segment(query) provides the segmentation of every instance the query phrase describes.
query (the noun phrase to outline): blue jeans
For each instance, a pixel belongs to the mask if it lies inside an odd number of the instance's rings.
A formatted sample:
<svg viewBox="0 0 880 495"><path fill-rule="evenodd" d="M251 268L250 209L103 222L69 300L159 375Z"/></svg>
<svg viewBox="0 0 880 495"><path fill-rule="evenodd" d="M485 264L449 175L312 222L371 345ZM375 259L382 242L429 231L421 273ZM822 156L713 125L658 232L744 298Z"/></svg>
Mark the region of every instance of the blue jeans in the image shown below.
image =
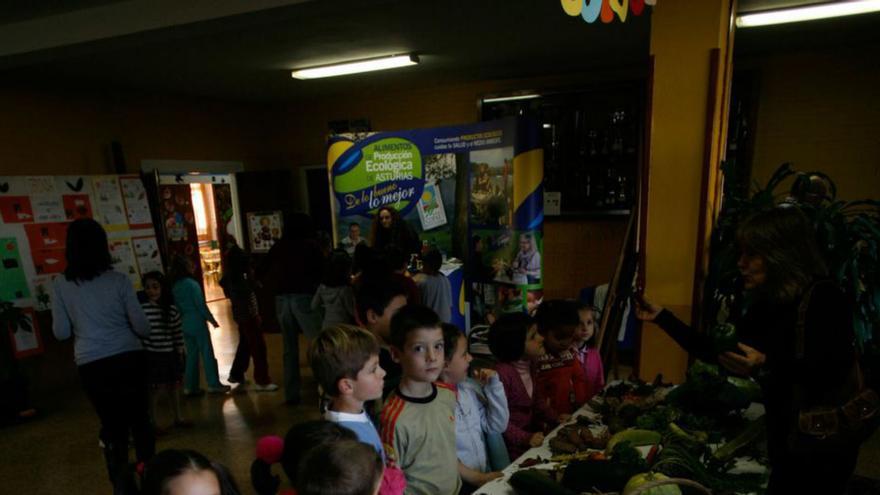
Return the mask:
<svg viewBox="0 0 880 495"><path fill-rule="evenodd" d="M276 315L282 331L283 345L284 389L286 402L299 402L301 382L299 360L299 334L300 330L310 341L320 332L321 318L319 312L311 310L312 294L282 294L276 296Z"/></svg>

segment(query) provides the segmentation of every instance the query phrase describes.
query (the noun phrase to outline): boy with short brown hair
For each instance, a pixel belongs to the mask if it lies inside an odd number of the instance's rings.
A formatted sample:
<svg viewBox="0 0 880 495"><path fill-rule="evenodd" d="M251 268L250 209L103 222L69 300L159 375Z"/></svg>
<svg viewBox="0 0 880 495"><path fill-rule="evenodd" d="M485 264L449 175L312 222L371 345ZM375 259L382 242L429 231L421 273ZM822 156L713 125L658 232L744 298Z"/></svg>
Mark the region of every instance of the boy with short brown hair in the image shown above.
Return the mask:
<svg viewBox="0 0 880 495"><path fill-rule="evenodd" d="M447 494L458 493L461 487L456 450L455 423L456 397L452 387L436 382L445 365L444 337L438 316L428 307L411 304L402 308L392 317L390 337L393 357L402 367L402 380L386 401L380 417L383 444L389 449L393 448L399 465L407 479L406 494Z"/></svg>

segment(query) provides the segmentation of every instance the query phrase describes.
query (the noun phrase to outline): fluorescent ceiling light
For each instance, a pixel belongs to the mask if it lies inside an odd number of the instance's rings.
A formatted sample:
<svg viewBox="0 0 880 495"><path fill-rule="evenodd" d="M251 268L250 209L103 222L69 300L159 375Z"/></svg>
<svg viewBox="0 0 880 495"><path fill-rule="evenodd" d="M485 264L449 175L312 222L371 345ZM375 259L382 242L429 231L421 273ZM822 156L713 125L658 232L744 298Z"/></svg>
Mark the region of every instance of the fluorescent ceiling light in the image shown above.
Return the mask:
<svg viewBox="0 0 880 495"><path fill-rule="evenodd" d="M785 23L798 22L821 19L876 12L880 11L880 0L854 0L805 6L762 12L757 12L740 15L736 19L736 26L741 27L751 27Z"/></svg>
<svg viewBox="0 0 880 495"><path fill-rule="evenodd" d="M501 102L532 99L542 97L538 94L526 94L524 95L520 95L503 97L489 98L482 99L483 103Z"/></svg>
<svg viewBox="0 0 880 495"><path fill-rule="evenodd" d="M310 68L297 69L292 71L291 76L297 79L312 79L329 77L397 68L418 64L419 60L417 56L413 54L403 55L379 58L355 61Z"/></svg>

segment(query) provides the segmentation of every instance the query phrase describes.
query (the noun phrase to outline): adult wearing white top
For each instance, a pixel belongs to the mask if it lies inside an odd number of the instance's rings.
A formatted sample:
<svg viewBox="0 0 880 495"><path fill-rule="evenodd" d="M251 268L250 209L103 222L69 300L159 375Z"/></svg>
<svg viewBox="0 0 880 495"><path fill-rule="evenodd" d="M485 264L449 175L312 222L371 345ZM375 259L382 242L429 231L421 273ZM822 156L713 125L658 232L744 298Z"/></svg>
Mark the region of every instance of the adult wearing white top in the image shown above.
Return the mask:
<svg viewBox="0 0 880 495"><path fill-rule="evenodd" d="M114 493L126 493L131 475L128 469L128 452L129 434L133 436L138 461L147 461L155 452L155 438L149 415L149 399L146 355L140 340L150 334L150 324L140 305L127 275L113 271L106 233L98 223L90 219L79 219L68 226L66 246L67 266L63 276L54 281L53 316L53 333L60 341L74 336L74 355L83 387L101 422L100 438L104 446L105 458Z"/></svg>

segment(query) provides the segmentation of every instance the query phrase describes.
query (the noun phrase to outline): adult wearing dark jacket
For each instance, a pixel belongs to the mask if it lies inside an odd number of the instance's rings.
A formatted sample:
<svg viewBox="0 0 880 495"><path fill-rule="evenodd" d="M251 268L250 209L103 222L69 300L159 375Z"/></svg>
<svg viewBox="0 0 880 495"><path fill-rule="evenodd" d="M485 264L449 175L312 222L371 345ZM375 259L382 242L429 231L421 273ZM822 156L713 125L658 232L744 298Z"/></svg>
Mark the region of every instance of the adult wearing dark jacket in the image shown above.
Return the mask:
<svg viewBox="0 0 880 495"><path fill-rule="evenodd" d="M314 338L320 330L321 318L319 312L311 310L311 302L322 276L324 261L320 246L316 241L314 228L310 216L303 214L292 214L285 223L282 239L275 243L269 252L263 269L262 282L275 296L277 318L282 330L283 344L284 384L285 401L289 404L299 404L300 397L299 336L300 330L309 339Z"/></svg>
<svg viewBox="0 0 880 495"><path fill-rule="evenodd" d="M796 207L788 206L761 212L745 221L738 232L738 239L742 253L738 265L750 304L736 324L739 339L739 352L727 352L713 357L708 339L683 323L668 311L643 300L636 312L640 319L654 322L689 352L702 359L715 360L732 373L755 376L762 388L765 402L769 457L771 472L768 493L811 493L842 494L855 467L859 445L846 445L824 453L804 451L794 441L799 411L813 406L842 405L839 391L847 386L856 356L853 341L851 308L842 292L825 277L825 269L815 241L815 234L804 215ZM804 325L804 351L802 360L796 357L796 333L799 309L808 292ZM795 398L798 390L803 391L803 400Z"/></svg>
<svg viewBox="0 0 880 495"><path fill-rule="evenodd" d="M401 249L408 259L410 255L421 251L421 245L418 235L406 220L402 218L398 211L388 206L382 206L377 212L372 224L370 234L370 246L377 252L381 253L390 245L394 245Z"/></svg>

